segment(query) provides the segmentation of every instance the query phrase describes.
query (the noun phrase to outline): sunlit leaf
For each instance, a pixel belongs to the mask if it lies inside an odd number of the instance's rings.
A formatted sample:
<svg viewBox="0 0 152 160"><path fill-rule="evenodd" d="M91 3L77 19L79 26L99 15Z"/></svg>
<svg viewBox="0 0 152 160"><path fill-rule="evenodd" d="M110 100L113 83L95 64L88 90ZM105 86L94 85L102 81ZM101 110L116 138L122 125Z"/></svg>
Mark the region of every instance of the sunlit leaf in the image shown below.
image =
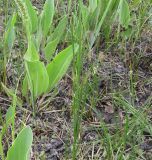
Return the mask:
<svg viewBox="0 0 152 160"><path fill-rule="evenodd" d="M14 12L13 16L9 19L6 29L5 34L5 40L4 38L5 42L5 46L6 44L8 48L11 49L13 45L15 38L15 31L14 26L16 22L16 15Z"/></svg>
<svg viewBox="0 0 152 160"><path fill-rule="evenodd" d="M76 44L75 44L73 49L73 46L71 46L65 49L58 54L51 63L47 65L47 70L49 77L49 85L48 89L51 90L58 82L63 76L66 72L72 60L74 54L75 53L78 51L79 46ZM73 52L74 50L74 53Z"/></svg>
<svg viewBox="0 0 152 160"><path fill-rule="evenodd" d="M119 19L120 24L124 27L127 28L129 24L130 20L130 12L128 2L125 0L121 0L120 3Z"/></svg>
<svg viewBox="0 0 152 160"><path fill-rule="evenodd" d="M55 52L58 42L58 38L56 38L56 39L48 43L44 49L45 57L47 61L50 61L54 52Z"/></svg>
<svg viewBox="0 0 152 160"><path fill-rule="evenodd" d="M46 0L46 2L45 2L42 14L41 18L42 17L41 23L42 21L42 29L44 36L44 37L48 34L50 27L51 26L54 14L54 0Z"/></svg>
<svg viewBox="0 0 152 160"><path fill-rule="evenodd" d="M57 37L59 41L60 40L65 32L66 27L67 23L67 18L65 15L65 17L61 19L61 20L55 29L51 36L53 41L54 40L55 40Z"/></svg>
<svg viewBox="0 0 152 160"><path fill-rule="evenodd" d="M28 90L28 82L27 75L26 75L23 80L22 89L22 94L23 96L27 96Z"/></svg>
<svg viewBox="0 0 152 160"><path fill-rule="evenodd" d="M15 111L13 107L11 106L10 106L7 111L5 119L6 119L6 126L8 126L11 122L12 124L12 121L15 116Z"/></svg>
<svg viewBox="0 0 152 160"><path fill-rule="evenodd" d="M47 91L49 82L49 78L45 67L43 62L38 61L34 62L30 62L26 61L25 64L27 72L27 75L29 87L35 99L43 93L45 93Z"/></svg>
<svg viewBox="0 0 152 160"><path fill-rule="evenodd" d="M34 62L39 60L39 55L36 49L34 42L35 41L31 38L29 42L28 43L28 48L24 56L24 59L27 61Z"/></svg>
<svg viewBox="0 0 152 160"><path fill-rule="evenodd" d="M56 48L58 44L62 38L62 37L65 32L66 27L67 23L67 17L64 17L64 19L63 17L57 26L54 31L51 35L48 40L48 43L44 49L45 57L48 61L50 61L54 52L55 52Z"/></svg>
<svg viewBox="0 0 152 160"><path fill-rule="evenodd" d="M20 132L10 148L7 153L7 157L6 160L29 160L29 154L31 147L33 139L33 134L31 129L28 125L28 127L26 127Z"/></svg>
<svg viewBox="0 0 152 160"><path fill-rule="evenodd" d="M30 20L32 27L32 32L31 30L32 33L36 31L38 26L38 20L36 11L33 6L30 0L22 0L25 2L28 12L30 19Z"/></svg>

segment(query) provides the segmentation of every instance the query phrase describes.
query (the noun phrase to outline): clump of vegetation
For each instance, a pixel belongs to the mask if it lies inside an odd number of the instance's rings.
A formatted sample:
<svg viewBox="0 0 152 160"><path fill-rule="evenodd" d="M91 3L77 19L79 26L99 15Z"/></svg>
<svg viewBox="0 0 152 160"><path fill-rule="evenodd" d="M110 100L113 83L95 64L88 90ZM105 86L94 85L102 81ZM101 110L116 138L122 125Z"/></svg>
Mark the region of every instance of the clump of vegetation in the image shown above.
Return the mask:
<svg viewBox="0 0 152 160"><path fill-rule="evenodd" d="M132 159L151 159L152 141L151 113L152 99L152 82L151 77L152 67L151 40L152 0L134 0L130 1L124 0L72 0L65 1L53 0L38 1L32 0L12 0L14 1L3 0L0 4L0 32L0 78L1 82L0 91L0 104L1 108L0 121L1 125L0 140L0 156L2 160L56 159L108 159L106 160L119 159L129 160Z"/></svg>

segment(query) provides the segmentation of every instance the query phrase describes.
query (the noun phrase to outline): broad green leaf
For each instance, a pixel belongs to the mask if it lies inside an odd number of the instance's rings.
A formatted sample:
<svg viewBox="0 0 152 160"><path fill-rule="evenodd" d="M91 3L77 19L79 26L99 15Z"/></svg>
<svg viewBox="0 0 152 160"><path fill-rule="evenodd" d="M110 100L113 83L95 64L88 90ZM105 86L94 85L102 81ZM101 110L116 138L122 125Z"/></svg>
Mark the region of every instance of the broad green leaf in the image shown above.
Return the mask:
<svg viewBox="0 0 152 160"><path fill-rule="evenodd" d="M39 55L37 51L35 46L34 41L31 37L30 40L28 43L28 47L27 51L24 56L24 58L27 62L28 61L32 62L39 61Z"/></svg>
<svg viewBox="0 0 152 160"><path fill-rule="evenodd" d="M53 41L54 40L57 38L58 38L59 42L65 32L66 27L67 23L67 18L65 15L65 17L61 19L61 20L55 29L51 36Z"/></svg>
<svg viewBox="0 0 152 160"><path fill-rule="evenodd" d="M49 88L48 86L49 92L54 87L63 76L66 72L72 60L74 54L75 53L78 51L79 46L76 44L75 44L73 49L73 46L71 46L65 49L58 54L51 63L47 65L47 70L49 77ZM73 52L74 50L74 53Z"/></svg>
<svg viewBox="0 0 152 160"><path fill-rule="evenodd" d="M58 44L62 38L65 32L66 27L67 23L67 18L66 16L62 18L57 26L54 31L48 39L48 43L45 48L44 50L46 59L49 60L51 59L52 55L56 49L56 48Z"/></svg>
<svg viewBox="0 0 152 160"><path fill-rule="evenodd" d="M11 29L6 33L7 35L6 39L4 40L6 40L5 43L5 45L6 43L10 51L12 49L15 38L15 30L13 26L12 29Z"/></svg>
<svg viewBox="0 0 152 160"><path fill-rule="evenodd" d="M14 26L16 22L16 15L14 12L13 16L9 19L6 29L5 34L5 40L4 38L5 42L5 46L6 44L10 50L11 49L13 45L15 38L15 31Z"/></svg>
<svg viewBox="0 0 152 160"><path fill-rule="evenodd" d="M12 125L10 124L14 122L15 112L14 108L11 106L10 106L7 111L6 115L5 116L5 123L4 123L0 133L0 139L4 136L9 125ZM2 153L1 150L0 153Z"/></svg>
<svg viewBox="0 0 152 160"><path fill-rule="evenodd" d="M56 38L56 39L48 43L44 49L45 57L48 62L50 61L52 57L54 52L55 52L58 42L58 38Z"/></svg>
<svg viewBox="0 0 152 160"><path fill-rule="evenodd" d="M129 24L130 20L130 12L128 2L125 0L121 0L120 3L119 18L119 22L123 27L127 28Z"/></svg>
<svg viewBox="0 0 152 160"><path fill-rule="evenodd" d="M26 97L28 92L28 83L27 74L24 78L22 86L22 95Z"/></svg>
<svg viewBox="0 0 152 160"><path fill-rule="evenodd" d="M55 29L53 33L51 35L48 40L48 43L44 49L45 57L47 60L48 61L50 61L54 52L55 52L56 48L58 44L62 38L62 37L65 32L66 27L67 23L67 17L65 16L66 17L62 18L58 25Z"/></svg>
<svg viewBox="0 0 152 160"><path fill-rule="evenodd" d="M49 77L47 73L46 69L44 65L45 64L39 61L34 62L30 62L26 61L25 64L27 72L28 82L30 90L32 93L35 99L43 93L45 93L47 91L49 82Z"/></svg>
<svg viewBox="0 0 152 160"><path fill-rule="evenodd" d="M3 123L3 126L0 132L0 155L3 160L4 158L3 143L2 144L3 140L2 142L3 138L3 137L6 133L8 126L12 123L13 123L15 115L15 112L13 107L11 106L10 106L7 111L6 115L5 116L5 123Z"/></svg>
<svg viewBox="0 0 152 160"><path fill-rule="evenodd" d="M28 126L23 129L21 131L18 135L17 137L10 148L7 153L7 157L6 160L29 160L29 154L31 149L33 138L33 134L31 128Z"/></svg>
<svg viewBox="0 0 152 160"><path fill-rule="evenodd" d="M46 37L48 33L51 26L54 14L54 0L46 0L45 5L44 3L44 7L42 13L42 17L41 15L42 19L41 21L42 23L42 29L44 36L45 37Z"/></svg>
<svg viewBox="0 0 152 160"><path fill-rule="evenodd" d="M25 2L27 10L28 10L28 15L29 13L30 20L32 27L32 32L31 30L32 33L37 31L38 24L38 20L36 11L33 6L30 0L21 0Z"/></svg>
<svg viewBox="0 0 152 160"><path fill-rule="evenodd" d="M16 14L14 12L13 14L8 21L6 28L6 30L8 30L14 26L16 22Z"/></svg>
<svg viewBox="0 0 152 160"><path fill-rule="evenodd" d="M36 35L36 39L35 37L36 41L36 47L39 49L41 45L42 37L43 39L42 25L41 21L42 19L42 13L39 18L38 25L38 29Z"/></svg>
<svg viewBox="0 0 152 160"><path fill-rule="evenodd" d="M15 112L13 107L11 106L10 106L7 111L5 119L6 119L6 126L8 126L11 122L12 124L12 121L15 116Z"/></svg>

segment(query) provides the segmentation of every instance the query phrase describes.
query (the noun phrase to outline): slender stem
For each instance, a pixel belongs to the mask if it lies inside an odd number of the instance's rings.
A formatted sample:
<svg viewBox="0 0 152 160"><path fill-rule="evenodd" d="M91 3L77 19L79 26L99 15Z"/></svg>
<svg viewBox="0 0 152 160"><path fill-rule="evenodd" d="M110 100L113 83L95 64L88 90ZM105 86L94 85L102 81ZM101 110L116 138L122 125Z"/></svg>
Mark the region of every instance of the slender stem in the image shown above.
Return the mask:
<svg viewBox="0 0 152 160"><path fill-rule="evenodd" d="M35 117L37 112L36 105L35 106L35 101L33 93L31 93L32 106L33 110L33 117Z"/></svg>

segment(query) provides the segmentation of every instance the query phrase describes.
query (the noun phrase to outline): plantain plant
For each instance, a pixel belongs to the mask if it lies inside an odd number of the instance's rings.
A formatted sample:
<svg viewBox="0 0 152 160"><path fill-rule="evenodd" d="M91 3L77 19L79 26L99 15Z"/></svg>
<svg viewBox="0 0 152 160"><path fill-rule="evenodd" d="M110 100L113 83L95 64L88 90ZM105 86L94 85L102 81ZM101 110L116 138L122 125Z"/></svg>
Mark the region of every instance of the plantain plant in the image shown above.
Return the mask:
<svg viewBox="0 0 152 160"><path fill-rule="evenodd" d="M35 105L36 100L39 96L52 90L66 72L72 60L74 53L76 53L79 47L77 44L73 44L63 50L54 57L53 57L58 45L61 41L64 34L67 23L67 17L65 16L61 19L56 28L51 30L53 27L53 19L55 12L55 5L54 0L46 0L44 5L43 10L40 15L38 15L32 4L30 0L14 0L17 6L22 19L24 27L25 27L26 31L28 46L27 50L24 56L24 61L25 65L26 73L23 83L23 94L25 97L28 93L28 90L30 90L32 106L33 106L33 115L35 115L37 111L37 107ZM41 55L45 61L40 60L40 52L42 53Z"/></svg>
<svg viewBox="0 0 152 160"><path fill-rule="evenodd" d="M119 22L119 26L121 26L125 28L125 29L129 27L128 26L130 22L130 12L128 4L129 3L125 0L89 0L89 2L88 6L86 5L81 1L80 0L80 5L82 17L82 21L86 35L85 36L88 40L89 45L90 49L92 48L95 43L96 40L100 33L101 30L101 28L104 33L104 36L108 39L112 30L111 28L114 23L114 22L118 22ZM119 15L119 17L118 21L116 21L117 16L118 17Z"/></svg>
<svg viewBox="0 0 152 160"><path fill-rule="evenodd" d="M31 128L28 126L23 127L23 128L15 139L15 118L17 101L17 95L16 97L17 88L14 94L12 94L12 104L8 109L5 116L4 120L2 119L2 115L0 115L1 117L2 128L0 132L0 156L2 160L27 160L31 159L29 157L32 143L33 139L33 136ZM7 152L7 156L6 158L4 152L3 139L5 135L6 135L9 128L11 128L11 132L12 146L10 147L9 148ZM18 84L17 85L18 87Z"/></svg>
<svg viewBox="0 0 152 160"><path fill-rule="evenodd" d="M6 160L29 160L30 158L30 154L33 138L33 134L31 128L28 126L27 126L23 128L20 132L12 145L9 149L7 153L7 157Z"/></svg>

